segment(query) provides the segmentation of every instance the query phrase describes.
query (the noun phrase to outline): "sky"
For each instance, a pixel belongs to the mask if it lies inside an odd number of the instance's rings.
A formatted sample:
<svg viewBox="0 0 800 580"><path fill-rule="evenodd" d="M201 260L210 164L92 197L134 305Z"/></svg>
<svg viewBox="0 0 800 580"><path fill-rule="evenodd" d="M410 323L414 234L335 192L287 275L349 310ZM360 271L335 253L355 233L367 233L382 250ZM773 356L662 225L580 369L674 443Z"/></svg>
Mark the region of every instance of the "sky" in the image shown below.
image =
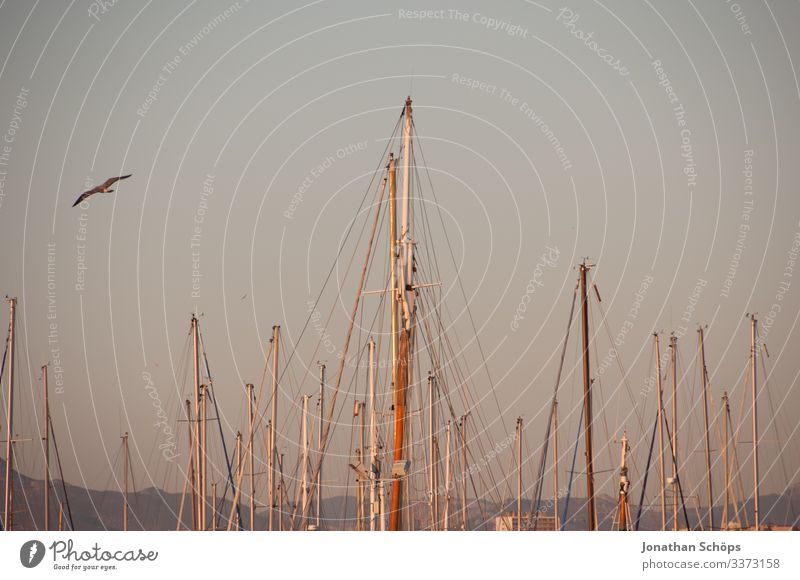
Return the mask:
<svg viewBox="0 0 800 580"><path fill-rule="evenodd" d="M198 312L227 439L245 426L244 382L261 383L272 325L281 324L284 361L292 358L281 405L286 411L286 454L296 455L300 394L315 393L318 353L302 329L351 222L364 223L358 209L408 95L413 98L414 122L436 199L426 198L444 217L429 249L443 255L442 292L452 299L453 331L465 341L473 395L485 418L474 435L496 442L513 433L516 416L524 417L531 474L543 440L578 264L587 257L602 303L592 311L594 383L600 396L597 437L605 493L613 493L620 435L627 430L640 476L656 403L652 387L654 331L660 334L662 355L673 331L679 338L681 441L685 441L687 477L695 494L702 494L702 407L696 358L698 325L704 328L713 420L726 390L738 425L744 487L750 489L749 317L756 312L764 369L759 361L762 492L782 492L797 482L800 435L796 431L800 298L800 236L798 76L800 5L780 2L478 2L150 2L73 2L65 3L7 1L0 5L0 272L0 293L19 298L18 403L15 433L37 440L42 364L50 363L51 405L68 482L116 490L120 435L130 431L140 482L180 490L175 464L185 462L185 429L178 419L188 390L187 341L191 312ZM559 401L563 416L562 449L569 450L579 421L582 379L573 326ZM336 316L322 332L340 349L355 285L341 263L330 287L341 288L341 300L325 295ZM134 174L110 195L96 194L85 206L71 207L79 193L113 175ZM170 442L161 411L181 443L175 463L158 451ZM35 452L17 451L20 470L36 474L42 463ZM333 448L346 457L350 408ZM721 478L719 439L713 435L714 472ZM501 457L496 468L507 472L510 457ZM357 395L339 399L345 409Z"/></svg>

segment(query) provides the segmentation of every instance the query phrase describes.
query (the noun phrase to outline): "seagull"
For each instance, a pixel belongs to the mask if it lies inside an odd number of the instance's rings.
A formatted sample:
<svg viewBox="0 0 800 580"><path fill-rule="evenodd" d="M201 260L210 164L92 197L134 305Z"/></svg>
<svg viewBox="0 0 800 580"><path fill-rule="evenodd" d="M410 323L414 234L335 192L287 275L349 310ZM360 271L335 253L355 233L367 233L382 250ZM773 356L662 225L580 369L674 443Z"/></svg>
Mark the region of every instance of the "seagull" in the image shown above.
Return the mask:
<svg viewBox="0 0 800 580"><path fill-rule="evenodd" d="M116 190L109 189L113 184L120 180L129 178L132 174L122 176L114 177L108 179L101 184L91 189L86 191L79 196L72 207L76 206L95 193L110 193Z"/></svg>

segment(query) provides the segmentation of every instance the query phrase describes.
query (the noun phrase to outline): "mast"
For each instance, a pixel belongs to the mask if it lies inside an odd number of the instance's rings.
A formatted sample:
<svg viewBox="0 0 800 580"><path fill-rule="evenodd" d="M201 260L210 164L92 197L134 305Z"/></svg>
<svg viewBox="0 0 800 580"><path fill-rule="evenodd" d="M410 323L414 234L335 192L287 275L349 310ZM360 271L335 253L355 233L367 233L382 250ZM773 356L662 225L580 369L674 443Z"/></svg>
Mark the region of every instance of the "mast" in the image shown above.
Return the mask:
<svg viewBox="0 0 800 580"><path fill-rule="evenodd" d="M760 530L759 497L759 473L758 450L757 395L757 320L754 314L751 314L751 373L752 395L752 421L753 455L754 495L753 499L754 509L754 522L756 531Z"/></svg>
<svg viewBox="0 0 800 580"><path fill-rule="evenodd" d="M280 325L273 326L272 349L273 353L272 374L272 392L270 434L270 445L268 465L269 479L269 487L268 499L269 507L268 528L271 532L274 528L273 519L273 514L275 507L275 461L277 449L277 421L278 399L278 362Z"/></svg>
<svg viewBox="0 0 800 580"><path fill-rule="evenodd" d="M237 476L236 480L237 484L237 492L241 491L240 485L242 474L243 466L241 448L241 442L242 438L241 431L237 431L236 436L236 443L235 452L237 460ZM236 529L240 529L239 510L236 510L235 519ZM234 503L239 503L239 495L238 492L234 499Z"/></svg>
<svg viewBox="0 0 800 580"><path fill-rule="evenodd" d="M283 492L283 460L285 454L281 453L278 458L279 479L278 488L278 527L279 531L283 531Z"/></svg>
<svg viewBox="0 0 800 580"><path fill-rule="evenodd" d="M445 500L443 520L443 528L445 531L449 530L449 520L450 500L451 496L450 492L451 486L451 464L450 460L451 438L451 422L449 419L446 424L445 466Z"/></svg>
<svg viewBox="0 0 800 580"><path fill-rule="evenodd" d="M319 363L320 370L319 405L318 430L317 437L317 447L320 458L322 458L323 430L324 400L325 378L325 371L326 367L324 363ZM320 460L319 468L317 472L316 491L315 521L316 529L320 530L321 520L322 482L322 460Z"/></svg>
<svg viewBox="0 0 800 580"><path fill-rule="evenodd" d="M702 392L704 412L705 452L706 466L706 477L708 500L708 508L709 530L714 530L713 501L712 481L711 472L709 415L708 415L707 374L704 345L704 329L701 325L698 330L701 367L700 371L701 375Z"/></svg>
<svg viewBox="0 0 800 580"><path fill-rule="evenodd" d="M202 530L202 524L203 499L202 494L202 459L201 426L200 427L201 415L200 357L198 319L193 313L191 320L191 330L193 349L193 379L195 410L194 411L195 420L194 425L195 445L194 446L195 456L194 466L197 471L193 493L196 504L194 509L196 520L196 530Z"/></svg>
<svg viewBox="0 0 800 580"><path fill-rule="evenodd" d="M522 531L522 417L518 417L516 421L517 459L517 530Z"/></svg>
<svg viewBox="0 0 800 580"><path fill-rule="evenodd" d="M369 439L370 437L370 463L369 467L370 487L370 530L374 531L379 528L377 518L380 516L381 510L379 503L382 499L378 492L377 485L380 478L380 468L378 454L378 438L376 420L376 396L375 373L375 342L371 337L368 344L369 368L368 374L369 394L370 416Z"/></svg>
<svg viewBox="0 0 800 580"><path fill-rule="evenodd" d="M628 471L627 464L627 454L629 447L626 431L624 432L621 442L621 457L620 470L619 493L619 531L628 531L627 496L629 488L629 481L627 475Z"/></svg>
<svg viewBox="0 0 800 580"><path fill-rule="evenodd" d="M468 527L467 496L467 462L466 439L466 424L467 414L461 416L460 425L461 451L461 494L462 530L466 531Z"/></svg>
<svg viewBox="0 0 800 580"><path fill-rule="evenodd" d="M249 447L248 460L249 464L250 510L250 530L254 532L255 526L255 492L254 469L254 421L253 398L253 384L249 383L246 386L248 401L248 433Z"/></svg>
<svg viewBox="0 0 800 580"><path fill-rule="evenodd" d="M728 422L729 406L728 394L725 390L722 397L723 427L723 446L724 468L725 500L722 516L722 529L727 530L729 526L730 483L730 476L728 450L729 440L728 436L729 432Z"/></svg>
<svg viewBox="0 0 800 580"><path fill-rule="evenodd" d="M42 365L44 403L44 435L43 439L44 443L44 478L45 482L44 497L44 531L49 531L50 501L50 492L51 488L49 466L50 453L49 452L49 420L50 416L49 409L48 368L48 365Z"/></svg>
<svg viewBox="0 0 800 580"><path fill-rule="evenodd" d="M557 413L558 404L557 400L553 400L553 456L554 468L553 481L554 487L553 496L554 508L553 512L554 516L554 531L560 531L558 508L559 491L558 472L558 441L557 437L558 423L558 411Z"/></svg>
<svg viewBox="0 0 800 580"><path fill-rule="evenodd" d="M583 367L584 381L584 421L585 443L587 487L587 526L590 531L596 530L596 518L594 488L593 445L592 428L592 406L589 346L589 325L587 283L587 273L590 267L585 261L580 264L580 283L582 310Z"/></svg>
<svg viewBox="0 0 800 580"><path fill-rule="evenodd" d="M398 288L396 272L392 275L394 302L400 302L393 309L393 318L400 306L402 310L402 325L396 350L396 363L393 367L394 373L394 458L390 518L390 530L398 530L402 528L402 499L403 491L402 480L407 474L405 455L405 439L406 401L410 370L409 362L413 327L414 307L413 268L413 244L410 233L410 165L412 156L411 131L412 124L411 113L412 113L410 96L405 103L403 137L403 173L402 220L399 239L396 243L399 249L400 273L403 282ZM396 180L394 165L390 156L390 203L396 195ZM395 208L396 200L390 210ZM398 255L393 250L392 255Z"/></svg>
<svg viewBox="0 0 800 580"><path fill-rule="evenodd" d="M663 436L664 417L663 416L663 394L661 376L660 349L658 332L654 334L656 361L656 374L657 390L658 410L659 454L660 482L661 525L661 531L666 531L666 506L665 483L664 441Z"/></svg>
<svg viewBox="0 0 800 580"><path fill-rule="evenodd" d="M191 401L186 399L185 404L188 429L190 464L189 469L192 497L191 511L192 523L192 530L198 530L197 513L197 491L195 473L195 437L192 418L191 407Z"/></svg>
<svg viewBox="0 0 800 580"><path fill-rule="evenodd" d="M436 471L435 456L436 452L435 445L435 388L433 375L429 371L428 378L429 419L428 431L429 429L429 464L428 468L429 472L429 496L430 508L431 530L437 530L438 506L438 494L436 478Z"/></svg>
<svg viewBox="0 0 800 580"><path fill-rule="evenodd" d="M303 395L302 400L302 452L303 456L302 463L302 478L301 485L303 510L301 510L301 520L299 528L302 530L306 529L306 521L302 514L306 514L305 507L308 501L308 490L309 492L308 479L309 447L308 428L308 415L310 395Z"/></svg>
<svg viewBox="0 0 800 580"><path fill-rule="evenodd" d="M59 501L59 505L58 526L58 531L63 531L63 523L64 509L64 505L62 501Z"/></svg>
<svg viewBox="0 0 800 580"><path fill-rule="evenodd" d="M12 475L13 455L13 404L14 384L15 338L16 298L8 298L10 312L8 340L9 348L9 366L6 422L7 428L5 478L4 517L4 530L8 531L12 530L13 496L13 479Z"/></svg>
<svg viewBox="0 0 800 580"><path fill-rule="evenodd" d="M200 473L200 518L201 530L205 531L207 528L207 443L207 413L208 389L207 385L201 385L200 390L201 412L201 423L200 442L202 446L201 460L202 458Z"/></svg>
<svg viewBox="0 0 800 580"><path fill-rule="evenodd" d="M217 483L213 481L211 485L212 487L212 530L215 531L218 529L218 518L217 495Z"/></svg>
<svg viewBox="0 0 800 580"><path fill-rule="evenodd" d="M123 461L124 477L123 512L123 531L128 531L128 451L128 433L126 432L122 438L123 442Z"/></svg>
<svg viewBox="0 0 800 580"><path fill-rule="evenodd" d="M672 492L673 514L673 531L678 531L678 461L677 438L678 425L677 420L677 336L671 335L670 340L671 356L672 378L672 423L671 438L672 460L673 488Z"/></svg>

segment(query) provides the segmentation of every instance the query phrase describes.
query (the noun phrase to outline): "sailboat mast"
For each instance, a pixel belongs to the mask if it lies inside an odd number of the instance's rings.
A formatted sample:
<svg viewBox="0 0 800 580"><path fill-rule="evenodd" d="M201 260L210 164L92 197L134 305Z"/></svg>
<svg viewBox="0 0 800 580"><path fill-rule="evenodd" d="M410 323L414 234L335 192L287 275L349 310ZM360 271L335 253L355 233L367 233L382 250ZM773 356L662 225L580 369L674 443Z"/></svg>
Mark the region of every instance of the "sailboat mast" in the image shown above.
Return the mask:
<svg viewBox="0 0 800 580"><path fill-rule="evenodd" d="M751 320L751 374L752 396L752 422L753 456L754 495L753 497L755 530L758 531L760 527L759 500L759 472L758 449L757 383L757 320L754 314L750 316Z"/></svg>
<svg viewBox="0 0 800 580"><path fill-rule="evenodd" d="M375 372L375 343L373 339L369 340L368 347L369 373L368 374L369 394L370 416L369 439L370 437L370 463L369 467L370 487L370 530L375 531L378 527L377 522L380 512L380 507L378 504L382 499L378 493L377 485L380 478L380 469L378 455L378 438L376 420L376 395Z"/></svg>
<svg viewBox="0 0 800 580"><path fill-rule="evenodd" d="M729 526L730 483L729 460L728 451L729 439L728 435L729 433L728 420L729 406L728 393L725 391L722 398L723 426L723 447L724 469L725 499L724 508L722 514L723 521L722 524L722 529L727 530Z"/></svg>
<svg viewBox="0 0 800 580"><path fill-rule="evenodd" d="M128 433L126 432L122 438L123 442L123 469L124 473L123 477L124 481L123 510L123 531L128 531L128 472L129 468L128 463Z"/></svg>
<svg viewBox="0 0 800 580"><path fill-rule="evenodd" d="M197 520L197 492L195 470L195 448L196 440L194 432L191 408L191 401L187 398L185 402L186 410L186 417L188 428L188 440L190 461L189 470L189 474L191 486L192 500L191 507L192 527L193 531L198 529Z"/></svg>
<svg viewBox="0 0 800 580"><path fill-rule="evenodd" d="M250 513L250 529L252 532L255 528L255 497L254 464L254 422L253 395L254 384L248 383L246 387L248 399L248 439L249 451L248 455L249 469Z"/></svg>
<svg viewBox="0 0 800 580"><path fill-rule="evenodd" d="M194 510L196 517L196 530L202 529L202 470L202 461L201 426L200 427L201 415L200 360L198 320L193 313L191 320L191 330L193 350L193 376L194 398L195 405L194 414L195 418L194 425L195 445L194 443L195 458L194 465L196 470L196 474L193 493L196 504Z"/></svg>
<svg viewBox="0 0 800 580"><path fill-rule="evenodd" d="M660 478L660 492L661 518L661 530L666 531L666 510L665 477L664 445L663 430L664 425L663 406L663 393L661 377L660 346L658 333L654 333L655 351L655 357L657 392L658 416L659 458Z"/></svg>
<svg viewBox="0 0 800 580"><path fill-rule="evenodd" d="M208 397L208 385L201 385L200 389L201 413L201 427L200 440L202 447L202 462L200 474L200 480L201 484L200 489L200 516L201 530L205 531L207 528L207 509L208 505L207 498L207 419Z"/></svg>
<svg viewBox="0 0 800 580"><path fill-rule="evenodd" d="M320 457L322 457L324 404L325 374L326 367L324 363L319 363L320 371L318 428L317 431L317 447ZM319 531L321 523L322 479L322 458L317 472L316 489L315 524L316 528Z"/></svg>
<svg viewBox="0 0 800 580"><path fill-rule="evenodd" d="M302 451L303 455L302 464L302 482L301 480L302 501L301 520L299 529L306 530L306 522L304 516L306 512L305 506L308 504L308 490L309 492L308 479L309 447L308 428L308 415L310 395L303 395L302 400Z"/></svg>
<svg viewBox="0 0 800 580"><path fill-rule="evenodd" d="M558 403L556 399L553 402L553 461L554 465L553 482L553 500L554 506L553 510L554 520L554 531L560 531L558 505L559 493L558 470L558 461L559 457L558 452L558 440L557 436L558 430Z"/></svg>
<svg viewBox="0 0 800 580"><path fill-rule="evenodd" d="M6 452L5 479L4 516L4 530L8 531L12 529L13 495L13 479L12 475L13 455L13 404L14 384L15 338L16 298L8 298L10 312L8 340L9 348L9 366L6 423L7 427Z"/></svg>
<svg viewBox="0 0 800 580"><path fill-rule="evenodd" d="M677 437L678 426L677 419L677 337L673 335L670 338L672 378L672 424L671 437L672 459L673 489L672 497L673 517L673 531L678 531L678 460Z"/></svg>
<svg viewBox="0 0 800 580"><path fill-rule="evenodd" d="M49 420L50 415L49 410L48 368L47 364L42 366L44 402L44 435L43 439L44 443L44 479L45 483L44 496L44 531L49 531L50 501L50 495L51 487L49 465L50 456L49 449L49 441L50 437Z"/></svg>
<svg viewBox="0 0 800 580"><path fill-rule="evenodd" d="M445 500L443 519L443 528L445 531L449 530L449 522L450 500L451 496L450 492L451 484L451 463L450 459L451 441L451 422L449 419L446 424L445 465Z"/></svg>
<svg viewBox="0 0 800 580"><path fill-rule="evenodd" d="M438 511L436 481L435 454L436 454L435 443L435 403L434 399L435 395L434 380L432 373L429 372L428 377L429 422L428 428L429 432L429 450L428 465L429 476L430 526L430 530L437 530L437 525Z"/></svg>
<svg viewBox="0 0 800 580"><path fill-rule="evenodd" d="M627 495L629 487L629 481L627 475L628 471L627 464L627 454L629 447L627 436L624 431L621 443L621 456L620 471L619 494L619 531L628 531L628 524Z"/></svg>
<svg viewBox="0 0 800 580"><path fill-rule="evenodd" d="M596 530L596 518L594 488L593 445L592 428L592 406L589 345L589 326L587 280L587 273L590 267L585 261L580 266L580 284L582 308L583 369L584 381L584 420L587 490L587 528L591 531Z"/></svg>
<svg viewBox="0 0 800 580"><path fill-rule="evenodd" d="M516 421L517 473L517 530L522 531L522 417L518 417Z"/></svg>
<svg viewBox="0 0 800 580"><path fill-rule="evenodd" d="M275 461L277 450L277 421L278 399L278 363L280 326L273 326L272 349L273 353L272 370L271 411L270 434L270 445L268 465L269 477L269 490L268 499L269 507L268 528L271 532L274 528L273 517L275 506Z"/></svg>
<svg viewBox="0 0 800 580"><path fill-rule="evenodd" d="M461 453L461 497L462 525L462 530L466 531L468 527L467 494L467 461L466 438L466 423L467 415L462 415L460 423Z"/></svg>
<svg viewBox="0 0 800 580"><path fill-rule="evenodd" d="M713 496L711 470L710 447L710 436L708 406L707 381L707 372L704 345L704 330L701 325L698 330L699 339L700 361L700 367L704 413L705 452L706 466L706 476L708 500L708 508L709 530L714 530L713 501Z"/></svg>

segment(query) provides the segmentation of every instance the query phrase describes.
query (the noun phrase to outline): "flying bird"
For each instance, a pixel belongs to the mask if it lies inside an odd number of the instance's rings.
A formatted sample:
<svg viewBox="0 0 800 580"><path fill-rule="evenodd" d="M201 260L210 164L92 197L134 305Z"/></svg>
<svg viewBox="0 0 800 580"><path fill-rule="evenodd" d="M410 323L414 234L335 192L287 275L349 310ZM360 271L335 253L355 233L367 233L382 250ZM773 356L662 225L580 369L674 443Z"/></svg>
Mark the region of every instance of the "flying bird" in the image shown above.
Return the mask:
<svg viewBox="0 0 800 580"><path fill-rule="evenodd" d="M79 196L72 207L76 206L95 193L110 193L116 190L109 189L113 184L120 180L129 178L132 174L122 176L114 177L108 179L101 184L91 189L86 191Z"/></svg>

